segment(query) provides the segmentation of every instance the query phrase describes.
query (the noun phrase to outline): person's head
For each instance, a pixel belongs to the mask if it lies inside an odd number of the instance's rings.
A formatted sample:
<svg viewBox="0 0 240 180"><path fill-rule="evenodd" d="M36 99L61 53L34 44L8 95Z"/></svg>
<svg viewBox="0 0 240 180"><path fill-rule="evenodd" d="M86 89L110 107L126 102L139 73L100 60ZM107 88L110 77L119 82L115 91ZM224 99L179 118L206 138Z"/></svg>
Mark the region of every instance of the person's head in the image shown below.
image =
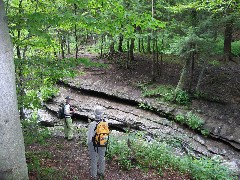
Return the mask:
<svg viewBox="0 0 240 180"><path fill-rule="evenodd" d="M96 106L95 109L94 113L95 115L95 120L101 120L101 119L103 115L103 107L101 106Z"/></svg>
<svg viewBox="0 0 240 180"><path fill-rule="evenodd" d="M64 99L66 99L66 103L69 104L72 99L70 96L68 96Z"/></svg>

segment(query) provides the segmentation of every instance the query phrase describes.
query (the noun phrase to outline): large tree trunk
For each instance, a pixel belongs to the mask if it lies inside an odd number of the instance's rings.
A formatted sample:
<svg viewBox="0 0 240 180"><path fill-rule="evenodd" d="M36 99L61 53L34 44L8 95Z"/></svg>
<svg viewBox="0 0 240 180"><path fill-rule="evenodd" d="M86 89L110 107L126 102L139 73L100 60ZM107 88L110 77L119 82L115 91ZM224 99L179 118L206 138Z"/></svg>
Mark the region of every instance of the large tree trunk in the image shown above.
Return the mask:
<svg viewBox="0 0 240 180"><path fill-rule="evenodd" d="M231 48L232 36L233 28L233 24L232 20L228 21L226 24L224 38L224 55L225 61L231 61L232 59Z"/></svg>
<svg viewBox="0 0 240 180"><path fill-rule="evenodd" d="M23 138L17 105L16 87L15 82L15 69L13 61L13 51L7 26L5 11L2 0L0 0L0 56L0 87L1 91L0 96L1 101L0 102L0 137L0 179L13 179L28 180L28 174L25 155L25 151Z"/></svg>

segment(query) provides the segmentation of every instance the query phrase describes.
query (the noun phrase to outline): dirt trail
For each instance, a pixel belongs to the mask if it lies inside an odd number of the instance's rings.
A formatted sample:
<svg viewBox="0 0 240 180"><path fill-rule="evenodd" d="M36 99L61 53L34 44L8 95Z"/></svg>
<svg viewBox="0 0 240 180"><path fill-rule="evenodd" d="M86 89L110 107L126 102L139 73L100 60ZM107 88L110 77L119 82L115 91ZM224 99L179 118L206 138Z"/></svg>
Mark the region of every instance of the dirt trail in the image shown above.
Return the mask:
<svg viewBox="0 0 240 180"><path fill-rule="evenodd" d="M41 161L41 166L45 168L49 168L54 169L57 173L50 177L44 176L39 175L36 171L31 171L29 175L29 180L35 180L39 179L39 176L41 177L40 179L48 179L81 180L85 179L86 180L90 179L89 166L89 157L87 148L85 144L85 136L77 135L74 140L70 141L65 140L63 134L63 130L56 130L55 136L48 139L45 145L35 143L25 148L28 153L32 153L39 156ZM171 179L180 180L190 180L190 176L181 174L179 172L169 169L163 171L162 175L160 175L154 170L150 169L146 172L142 170L137 168L133 168L129 171L122 169L116 160L110 161L106 160L106 165L105 180L169 180L173 180Z"/></svg>

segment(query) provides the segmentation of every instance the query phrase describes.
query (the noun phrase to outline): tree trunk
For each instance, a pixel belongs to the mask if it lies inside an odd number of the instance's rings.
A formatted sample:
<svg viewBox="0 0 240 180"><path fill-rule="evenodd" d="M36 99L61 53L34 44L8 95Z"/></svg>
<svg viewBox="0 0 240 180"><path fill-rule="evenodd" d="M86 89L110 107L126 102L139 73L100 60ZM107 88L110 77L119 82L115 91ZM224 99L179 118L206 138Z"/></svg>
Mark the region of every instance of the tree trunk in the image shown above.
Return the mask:
<svg viewBox="0 0 240 180"><path fill-rule="evenodd" d="M16 48L17 52L17 56L19 63L19 71L18 75L19 79L18 86L19 92L18 96L19 94L19 99L20 109L19 107L20 115L20 119L25 119L25 116L23 103L23 99L25 95L24 83L24 79L23 72L24 64L21 54L21 49L19 45L19 43ZM23 13L22 12L22 0L20 0L19 3L19 14ZM18 41L20 41L21 35L21 31L19 28L17 31L17 35Z"/></svg>
<svg viewBox="0 0 240 180"><path fill-rule="evenodd" d="M144 38L142 38L141 41L142 52L145 53L144 42Z"/></svg>
<svg viewBox="0 0 240 180"><path fill-rule="evenodd" d="M161 48L160 59L159 72L160 77L161 76L163 72L162 73L163 69L163 54L164 44L164 40L162 37L162 43Z"/></svg>
<svg viewBox="0 0 240 180"><path fill-rule="evenodd" d="M70 42L70 35L68 33L68 35L67 38L68 36L67 41L67 47L68 57L71 53Z"/></svg>
<svg viewBox="0 0 240 180"><path fill-rule="evenodd" d="M151 44L151 38L149 34L147 41L148 39L147 44L147 53L151 53L151 47L150 42Z"/></svg>
<svg viewBox="0 0 240 180"><path fill-rule="evenodd" d="M138 52L141 52L141 38L139 36L138 41Z"/></svg>
<svg viewBox="0 0 240 180"><path fill-rule="evenodd" d="M153 39L152 43L153 41L152 50L152 68L151 72L152 76L152 82L155 82L156 80L156 66L155 68L156 63L156 59L155 44L155 39Z"/></svg>
<svg viewBox="0 0 240 180"><path fill-rule="evenodd" d="M19 110L20 114L20 119L25 119L25 116L23 102L23 98L25 94L24 88L24 84L23 69L24 65L23 60L21 57L21 53L20 48L19 46L16 47L17 53L17 55L18 59L16 60L20 61L19 65L19 69L18 76L19 77L18 86L19 92L18 90L19 102L20 106ZM18 31L18 35L20 32L21 31Z"/></svg>
<svg viewBox="0 0 240 180"><path fill-rule="evenodd" d="M157 75L161 74L160 73L159 62L159 54L158 43L158 39L157 36L155 41L156 53L156 61Z"/></svg>
<svg viewBox="0 0 240 180"><path fill-rule="evenodd" d="M196 91L197 94L199 91L200 86L203 78L204 72L206 68L207 64L204 60L203 62L202 65L203 63L202 68L200 74L198 78L198 80L195 91Z"/></svg>
<svg viewBox="0 0 240 180"><path fill-rule="evenodd" d="M63 60L65 57L65 52L64 48L66 40L65 39L64 35L62 35L61 38L61 55Z"/></svg>
<svg viewBox="0 0 240 180"><path fill-rule="evenodd" d="M189 56L186 60L185 64L182 70L180 78L177 86L175 90L175 93L179 91L180 90L184 90L188 89L188 79L190 70L191 62L191 57Z"/></svg>
<svg viewBox="0 0 240 180"><path fill-rule="evenodd" d="M131 38L130 49L129 54L130 58L129 56L130 61L133 61L134 59L134 43L135 39L133 38Z"/></svg>
<svg viewBox="0 0 240 180"><path fill-rule="evenodd" d="M126 68L127 70L129 68L130 54L130 47L129 38L127 41L127 55Z"/></svg>
<svg viewBox="0 0 240 180"><path fill-rule="evenodd" d="M123 36L124 35L120 34L119 39L119 43L118 50L119 52L123 52L123 47L122 49L123 41Z"/></svg>
<svg viewBox="0 0 240 180"><path fill-rule="evenodd" d="M190 92L192 88L192 84L194 76L195 61L195 53L196 45L197 44L193 43L191 45L192 52L190 53L191 59L191 69L190 80L188 90Z"/></svg>
<svg viewBox="0 0 240 180"><path fill-rule="evenodd" d="M101 38L101 42L100 53L100 57L104 56L103 55L103 47L104 35L102 33Z"/></svg>
<svg viewBox="0 0 240 180"><path fill-rule="evenodd" d="M79 50L78 45L78 41L77 30L77 26L75 23L74 29L75 43L75 57L77 60L78 56L78 48ZM77 6L78 5L74 4L74 11L75 17L77 14Z"/></svg>
<svg viewBox="0 0 240 180"><path fill-rule="evenodd" d="M109 49L110 53L110 54L114 54L115 50L114 49L114 42L112 38L111 37L111 41Z"/></svg>
<svg viewBox="0 0 240 180"><path fill-rule="evenodd" d="M25 155L25 150L22 131L18 113L17 102L16 90L15 79L15 69L13 61L13 50L11 42L7 25L5 11L2 0L0 0L0 47L0 87L1 91L0 96L1 101L0 102L0 137L0 179L13 179L28 180L28 173Z"/></svg>
<svg viewBox="0 0 240 180"><path fill-rule="evenodd" d="M232 20L228 21L226 24L224 38L224 57L225 61L230 61L232 60L231 47L232 38L233 28L233 24Z"/></svg>

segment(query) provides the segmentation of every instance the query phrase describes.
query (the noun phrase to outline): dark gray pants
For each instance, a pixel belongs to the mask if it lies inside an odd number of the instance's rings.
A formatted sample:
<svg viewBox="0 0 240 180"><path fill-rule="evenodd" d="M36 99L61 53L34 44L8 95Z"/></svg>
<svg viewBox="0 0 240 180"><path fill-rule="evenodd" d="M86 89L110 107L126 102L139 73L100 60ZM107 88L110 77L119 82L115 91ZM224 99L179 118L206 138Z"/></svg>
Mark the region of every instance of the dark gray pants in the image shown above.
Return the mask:
<svg viewBox="0 0 240 180"><path fill-rule="evenodd" d="M92 142L88 144L88 148L90 157L90 163L91 167L90 168L90 172L92 177L97 177L97 174L100 174L104 175L105 169L105 154L106 148L104 147L96 147L95 150Z"/></svg>

